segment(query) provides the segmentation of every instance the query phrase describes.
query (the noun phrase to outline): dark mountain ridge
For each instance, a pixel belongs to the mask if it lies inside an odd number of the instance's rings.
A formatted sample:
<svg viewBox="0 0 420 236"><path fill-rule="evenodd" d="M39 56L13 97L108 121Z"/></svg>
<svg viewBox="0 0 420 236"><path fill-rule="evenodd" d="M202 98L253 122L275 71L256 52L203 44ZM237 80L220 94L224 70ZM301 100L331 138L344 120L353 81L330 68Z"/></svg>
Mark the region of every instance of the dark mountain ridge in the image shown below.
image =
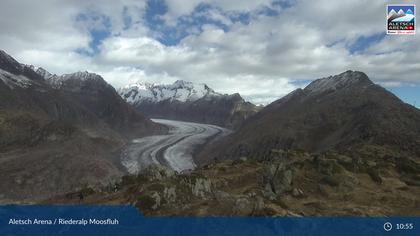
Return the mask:
<svg viewBox="0 0 420 236"><path fill-rule="evenodd" d="M101 120L113 129L125 137L129 139L162 132L166 129L165 128L152 122L134 109L121 98L113 87L107 83L101 76L93 73L85 72L78 72L70 74L66 74L61 76L52 75L39 67L36 72L40 75L44 77L47 82L54 88L70 97L78 103L83 105L88 110L92 112Z"/></svg>
<svg viewBox="0 0 420 236"><path fill-rule="evenodd" d="M59 77L61 86L52 86L51 82L28 66L19 63L4 51L0 51L0 201L13 201L19 199L36 199L70 191L86 186L100 186L114 181L124 175L124 170L119 163L119 151L128 138L165 132L166 128L152 122L143 116L121 99L114 89L103 80L100 76L85 72L72 74Z"/></svg>
<svg viewBox="0 0 420 236"><path fill-rule="evenodd" d="M303 150L311 152L322 152L330 150L336 150L342 152L357 152L358 147L369 145L375 145L419 156L420 152L420 111L414 107L403 102L390 92L370 81L365 73L354 71L348 71L338 75L316 80L303 89L299 89L265 107L257 114L247 120L239 130L206 150L198 157L200 161L209 161L213 158L238 158L242 156L252 156L261 159L273 149L294 150Z"/></svg>

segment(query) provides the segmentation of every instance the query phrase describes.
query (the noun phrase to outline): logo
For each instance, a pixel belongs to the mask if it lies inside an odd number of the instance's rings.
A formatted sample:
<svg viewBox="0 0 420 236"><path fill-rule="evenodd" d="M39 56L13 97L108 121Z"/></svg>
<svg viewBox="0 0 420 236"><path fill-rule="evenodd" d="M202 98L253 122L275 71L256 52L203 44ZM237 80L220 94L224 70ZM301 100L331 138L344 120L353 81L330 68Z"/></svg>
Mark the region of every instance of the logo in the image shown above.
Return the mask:
<svg viewBox="0 0 420 236"><path fill-rule="evenodd" d="M416 12L415 11L415 4L409 5L405 5L401 4L399 5L387 5L387 34L415 34L415 26L416 28L415 21L416 21L415 16Z"/></svg>

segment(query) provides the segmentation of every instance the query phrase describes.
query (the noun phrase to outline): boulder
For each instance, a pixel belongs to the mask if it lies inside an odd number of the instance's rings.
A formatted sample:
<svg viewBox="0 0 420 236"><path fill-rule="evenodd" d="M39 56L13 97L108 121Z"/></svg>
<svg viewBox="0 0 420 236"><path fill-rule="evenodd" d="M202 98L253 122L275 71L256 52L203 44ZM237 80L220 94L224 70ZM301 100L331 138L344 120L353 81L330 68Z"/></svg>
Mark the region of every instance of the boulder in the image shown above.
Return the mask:
<svg viewBox="0 0 420 236"><path fill-rule="evenodd" d="M233 214L236 215L251 215L253 212L254 208L254 204L246 197L238 197L240 198L236 199L233 207Z"/></svg>
<svg viewBox="0 0 420 236"><path fill-rule="evenodd" d="M292 190L293 175L293 171L292 170L285 167L284 163L280 162L281 163L273 163L269 164L264 167L263 182L265 185L265 190L269 191L271 190L275 195L279 195Z"/></svg>
<svg viewBox="0 0 420 236"><path fill-rule="evenodd" d="M268 199L272 201L273 200L275 200L277 196L276 195L273 191L271 187L270 183L266 183L265 187L263 191L263 196Z"/></svg>
<svg viewBox="0 0 420 236"><path fill-rule="evenodd" d="M197 197L204 199L208 199L211 192L211 180L202 178L197 178L196 180L195 178L195 182L192 186L192 194Z"/></svg>
<svg viewBox="0 0 420 236"><path fill-rule="evenodd" d="M174 187L165 187L164 192L163 190L163 195L166 202L168 203L172 203L176 201L177 197L176 192L176 188Z"/></svg>
<svg viewBox="0 0 420 236"><path fill-rule="evenodd" d="M228 193L223 191L220 191L218 190L214 192L214 197L216 200L217 201L222 203L226 203L227 202L232 201L233 197Z"/></svg>
<svg viewBox="0 0 420 236"><path fill-rule="evenodd" d="M258 196L256 196L255 199L254 207L253 212L256 213L261 212L265 207L264 199L262 197Z"/></svg>
<svg viewBox="0 0 420 236"><path fill-rule="evenodd" d="M152 209L155 210L160 207L161 203L161 198L158 192L153 192L151 196L154 199L155 203L156 204L152 205Z"/></svg>
<svg viewBox="0 0 420 236"><path fill-rule="evenodd" d="M300 198L305 196L304 195L303 190L302 190L298 188L294 188L292 192L292 196L296 198Z"/></svg>

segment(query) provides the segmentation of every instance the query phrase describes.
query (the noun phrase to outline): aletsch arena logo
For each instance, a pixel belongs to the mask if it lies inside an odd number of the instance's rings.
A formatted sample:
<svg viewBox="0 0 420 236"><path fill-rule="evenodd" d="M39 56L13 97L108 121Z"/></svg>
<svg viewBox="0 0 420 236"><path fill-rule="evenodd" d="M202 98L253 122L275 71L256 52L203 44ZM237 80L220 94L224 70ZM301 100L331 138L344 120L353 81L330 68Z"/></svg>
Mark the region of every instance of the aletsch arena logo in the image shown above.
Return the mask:
<svg viewBox="0 0 420 236"><path fill-rule="evenodd" d="M405 5L399 4L401 5L387 5L387 34L415 34L416 21L415 17L416 15L415 8L415 4L409 5Z"/></svg>

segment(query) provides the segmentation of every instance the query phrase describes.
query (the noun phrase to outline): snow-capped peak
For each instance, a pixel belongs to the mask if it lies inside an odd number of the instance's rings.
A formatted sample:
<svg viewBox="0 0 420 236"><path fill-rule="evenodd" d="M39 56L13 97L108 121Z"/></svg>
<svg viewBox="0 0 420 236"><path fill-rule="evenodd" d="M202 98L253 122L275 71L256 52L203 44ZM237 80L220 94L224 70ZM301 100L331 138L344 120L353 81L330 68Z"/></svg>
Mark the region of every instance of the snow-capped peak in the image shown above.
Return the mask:
<svg viewBox="0 0 420 236"><path fill-rule="evenodd" d="M34 69L35 72L45 79L49 79L57 75L53 74L52 74L46 70L41 67L37 67L39 68Z"/></svg>
<svg viewBox="0 0 420 236"><path fill-rule="evenodd" d="M63 84L65 81L72 80L76 80L82 82L89 80L103 81L102 77L99 75L85 71L84 72L80 71L75 73L65 74L59 76L55 74L53 74L40 67L38 68L31 66L35 72L45 79L52 87L56 88L60 88Z"/></svg>
<svg viewBox="0 0 420 236"><path fill-rule="evenodd" d="M405 14L405 13L401 8L398 12L398 14Z"/></svg>
<svg viewBox="0 0 420 236"><path fill-rule="evenodd" d="M77 72L69 74L65 74L61 76L60 75L61 79L65 80L72 79L76 79L84 81L86 80L97 79L102 78L97 74L86 71L80 71L78 72Z"/></svg>
<svg viewBox="0 0 420 236"><path fill-rule="evenodd" d="M354 71L348 71L337 75L319 79L314 81L307 86L304 91L310 94L316 94L324 92L324 91L342 89L357 84L369 85L373 84L369 79L366 74L362 72Z"/></svg>
<svg viewBox="0 0 420 236"><path fill-rule="evenodd" d="M170 101L191 102L207 96L220 96L221 94L217 93L205 84L198 84L181 80L177 80L172 84L162 84L140 83L132 84L119 89L118 93L128 102L134 104L140 103L144 101L153 102L159 102L168 100Z"/></svg>
<svg viewBox="0 0 420 236"><path fill-rule="evenodd" d="M38 67L33 65L21 64L22 66L30 69L34 71L35 72L44 79L47 80L54 76L57 76L54 74L52 74L43 68L42 67Z"/></svg>

